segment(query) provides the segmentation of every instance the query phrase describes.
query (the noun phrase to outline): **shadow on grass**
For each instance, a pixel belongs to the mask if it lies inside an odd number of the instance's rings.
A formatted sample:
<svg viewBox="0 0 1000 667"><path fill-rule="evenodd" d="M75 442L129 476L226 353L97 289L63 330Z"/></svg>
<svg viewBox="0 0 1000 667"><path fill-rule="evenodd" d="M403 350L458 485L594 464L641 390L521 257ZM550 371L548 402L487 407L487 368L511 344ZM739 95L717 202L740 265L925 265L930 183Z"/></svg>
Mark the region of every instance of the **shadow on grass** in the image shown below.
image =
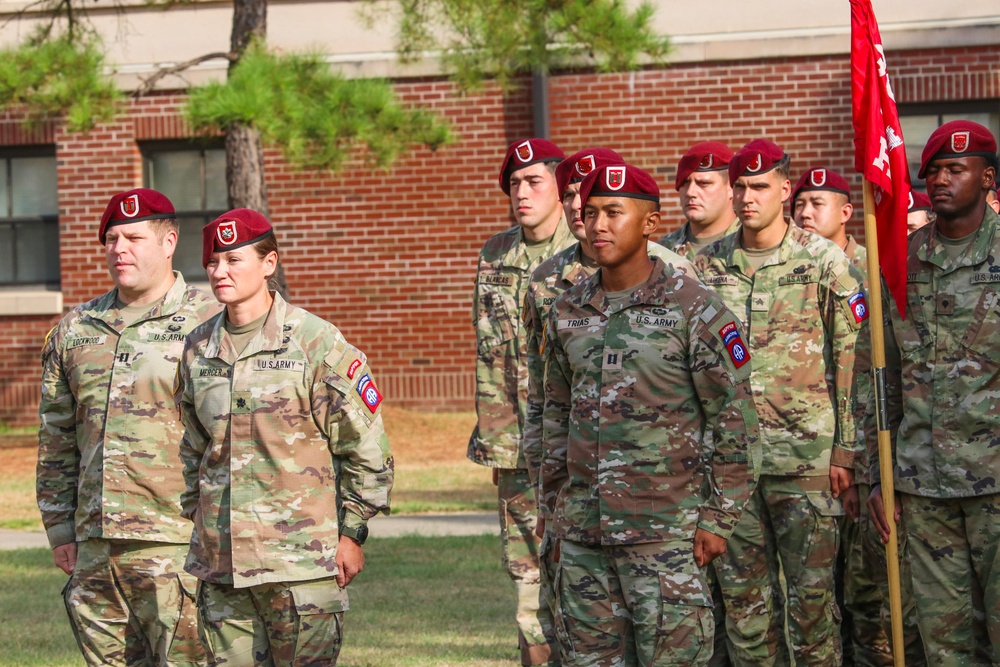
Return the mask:
<svg viewBox="0 0 1000 667"><path fill-rule="evenodd" d="M461 665L468 667L495 667L516 665L518 657L515 621L515 591L501 566L499 539L494 536L468 537L411 537L374 539L365 546L366 569L349 587L351 610L346 613L344 647L338 665L342 667L392 667ZM61 667L82 665L59 595L66 577L52 565L51 553L43 548L0 552L0 576L5 583L0 589L0 665L7 667Z"/></svg>

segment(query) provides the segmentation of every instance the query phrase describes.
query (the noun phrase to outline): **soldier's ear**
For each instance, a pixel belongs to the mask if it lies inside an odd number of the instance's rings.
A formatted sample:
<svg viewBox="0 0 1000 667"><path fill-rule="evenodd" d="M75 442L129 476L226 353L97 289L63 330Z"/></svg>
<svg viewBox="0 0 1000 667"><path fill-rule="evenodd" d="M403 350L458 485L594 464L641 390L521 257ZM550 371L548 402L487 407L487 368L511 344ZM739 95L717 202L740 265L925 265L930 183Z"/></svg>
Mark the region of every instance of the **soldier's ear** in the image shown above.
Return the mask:
<svg viewBox="0 0 1000 667"><path fill-rule="evenodd" d="M646 215L643 228L643 236L648 237L652 236L655 233L659 226L660 220L660 212L657 210L653 210Z"/></svg>

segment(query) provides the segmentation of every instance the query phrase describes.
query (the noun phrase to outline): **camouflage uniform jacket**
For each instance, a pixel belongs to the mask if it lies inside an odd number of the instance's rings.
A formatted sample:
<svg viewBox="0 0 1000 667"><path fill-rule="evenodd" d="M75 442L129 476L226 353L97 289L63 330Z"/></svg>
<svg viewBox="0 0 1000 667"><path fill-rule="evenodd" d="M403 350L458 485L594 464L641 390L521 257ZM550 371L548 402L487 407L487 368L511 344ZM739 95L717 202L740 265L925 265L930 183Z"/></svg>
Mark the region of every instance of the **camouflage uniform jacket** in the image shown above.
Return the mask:
<svg viewBox="0 0 1000 667"><path fill-rule="evenodd" d="M919 229L909 237L906 320L902 320L886 289L883 293L885 305L888 409L889 425L893 436L896 491L938 498L960 498L998 493L997 477L1000 470L1000 447L996 447L1000 426L1000 267L1000 218L987 206L983 222L964 254L952 263L938 237L936 222ZM872 464L873 484L880 480L877 462Z"/></svg>
<svg viewBox="0 0 1000 667"><path fill-rule="evenodd" d="M546 375L540 485L555 537L593 545L619 545L693 539L696 526L728 538L756 484L755 457L747 455L759 432L749 379L750 367L737 318L711 290L656 257L650 279L635 289L625 307L612 311L601 287L601 272L563 293L550 310L545 342ZM705 431L712 431L715 447L709 462L705 460Z"/></svg>
<svg viewBox="0 0 1000 667"><path fill-rule="evenodd" d="M132 324L126 327L117 307L117 288L70 311L50 333L43 348L38 465L36 483L38 503L51 547L95 537L186 544L191 525L180 516L180 497L185 485L178 464L178 448L183 430L174 406L172 390L177 365L188 333L222 308L211 295L186 285L180 274L175 272L175 282L163 298Z"/></svg>
<svg viewBox="0 0 1000 667"><path fill-rule="evenodd" d="M476 398L477 424L469 442L467 456L473 462L491 467L525 469L526 465L522 448L522 438L527 406L528 379L526 342L521 315L521 309L532 272L541 262L576 242L562 218L555 233L540 257L532 263L526 252L521 228L516 226L493 236L485 244L479 257L474 300L474 323L477 335Z"/></svg>
<svg viewBox="0 0 1000 667"><path fill-rule="evenodd" d="M855 422L858 442L867 445L864 431L869 407L874 408L874 399L871 395L871 345L870 328L865 327L858 337L856 345L856 363L855 367L856 397ZM863 278L863 286L867 296L869 295L867 261L867 252L865 247L857 243L852 235L847 235L848 242L844 252ZM869 484L870 453L865 445L856 451L854 465L855 483Z"/></svg>
<svg viewBox="0 0 1000 667"><path fill-rule="evenodd" d="M800 229L787 219L788 229L777 251L754 273L741 244L742 232L726 237L703 250L694 261L703 281L717 291L732 309L742 316L754 365L752 381L756 406L761 423L761 441L764 458L761 473L769 475L802 476L828 475L830 464L853 469L855 457L862 445L856 430L855 344L868 316L861 276L835 243Z"/></svg>
<svg viewBox="0 0 1000 667"><path fill-rule="evenodd" d="M689 260L693 261L697 253L690 241L690 223L686 222L681 227L666 235L658 241L659 244L685 257ZM737 217L730 225L725 232L725 236L729 236L740 229L740 223Z"/></svg>
<svg viewBox="0 0 1000 667"><path fill-rule="evenodd" d="M526 417L523 434L523 452L533 484L537 485L538 470L541 464L541 447L544 369L541 355L544 326L551 306L562 293L595 273L598 267L589 268L582 264L579 242L562 251L539 265L532 274L524 303L523 321L526 340L529 383ZM647 242L649 256L660 257L667 264L681 269L693 277L697 274L689 261L655 242Z"/></svg>
<svg viewBox="0 0 1000 667"><path fill-rule="evenodd" d="M364 354L346 342L335 326L299 308L290 306L277 295L261 331L238 356L234 350L221 313L190 334L178 372L178 400L185 431L181 452L187 489L182 497L183 515L196 522L186 569L201 579L242 588L264 583L312 580L335 575L340 526L359 527L377 513L388 513L394 466L380 413L381 394L374 384Z"/></svg>

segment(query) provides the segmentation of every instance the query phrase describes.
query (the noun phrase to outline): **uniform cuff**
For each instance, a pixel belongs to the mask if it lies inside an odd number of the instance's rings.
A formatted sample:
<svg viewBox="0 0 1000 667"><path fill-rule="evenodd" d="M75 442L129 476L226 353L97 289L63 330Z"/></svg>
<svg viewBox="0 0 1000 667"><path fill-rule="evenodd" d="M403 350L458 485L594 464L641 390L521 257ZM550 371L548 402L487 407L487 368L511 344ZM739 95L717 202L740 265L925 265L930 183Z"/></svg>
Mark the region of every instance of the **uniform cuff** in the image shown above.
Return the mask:
<svg viewBox="0 0 1000 667"><path fill-rule="evenodd" d="M76 541L75 531L75 527L73 523L66 523L53 526L47 529L46 533L51 549L67 544L72 543Z"/></svg>
<svg viewBox="0 0 1000 667"><path fill-rule="evenodd" d="M855 463L857 452L838 446L834 446L831 455L831 465L851 469L853 470Z"/></svg>
<svg viewBox="0 0 1000 667"><path fill-rule="evenodd" d="M347 510L342 521L340 523L341 526L345 528L356 529L367 525L367 520L362 516L349 510Z"/></svg>
<svg viewBox="0 0 1000 667"><path fill-rule="evenodd" d="M699 515L699 519L697 527L712 533L724 539L728 540L734 529L737 519L730 515L711 508L701 508Z"/></svg>

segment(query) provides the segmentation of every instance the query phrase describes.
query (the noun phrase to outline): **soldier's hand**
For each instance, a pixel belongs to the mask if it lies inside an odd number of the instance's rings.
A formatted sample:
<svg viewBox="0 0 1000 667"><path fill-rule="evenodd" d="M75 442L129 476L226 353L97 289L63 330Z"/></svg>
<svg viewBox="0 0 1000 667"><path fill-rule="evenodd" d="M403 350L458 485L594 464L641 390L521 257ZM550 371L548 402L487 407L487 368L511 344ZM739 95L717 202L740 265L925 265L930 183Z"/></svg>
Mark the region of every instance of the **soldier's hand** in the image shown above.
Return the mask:
<svg viewBox="0 0 1000 667"><path fill-rule="evenodd" d="M726 539L715 534L703 529L697 528L694 538L694 554L696 562L699 567L704 567L717 557L726 552Z"/></svg>
<svg viewBox="0 0 1000 667"><path fill-rule="evenodd" d="M850 488L842 493L840 499L847 518L853 522L857 522L860 516L860 508L858 487L853 484Z"/></svg>
<svg viewBox="0 0 1000 667"><path fill-rule="evenodd" d="M362 548L359 544L349 537L341 535L338 544L336 561L338 568L337 581L341 589L345 587L364 569L365 559Z"/></svg>
<svg viewBox="0 0 1000 667"><path fill-rule="evenodd" d="M53 554L55 565L68 575L70 575L74 572L77 558L77 546L75 542L66 544L53 548Z"/></svg>
<svg viewBox="0 0 1000 667"><path fill-rule="evenodd" d="M854 486L854 474L852 469L842 467L835 465L831 465L829 475L831 483L831 489L833 497L839 499L843 493Z"/></svg>
<svg viewBox="0 0 1000 667"><path fill-rule="evenodd" d="M868 502L869 513L883 544L889 543L890 535L890 527L885 512L881 490L881 485L876 485L872 487ZM895 504L894 521L898 524L901 518L901 506L899 494L895 494Z"/></svg>

